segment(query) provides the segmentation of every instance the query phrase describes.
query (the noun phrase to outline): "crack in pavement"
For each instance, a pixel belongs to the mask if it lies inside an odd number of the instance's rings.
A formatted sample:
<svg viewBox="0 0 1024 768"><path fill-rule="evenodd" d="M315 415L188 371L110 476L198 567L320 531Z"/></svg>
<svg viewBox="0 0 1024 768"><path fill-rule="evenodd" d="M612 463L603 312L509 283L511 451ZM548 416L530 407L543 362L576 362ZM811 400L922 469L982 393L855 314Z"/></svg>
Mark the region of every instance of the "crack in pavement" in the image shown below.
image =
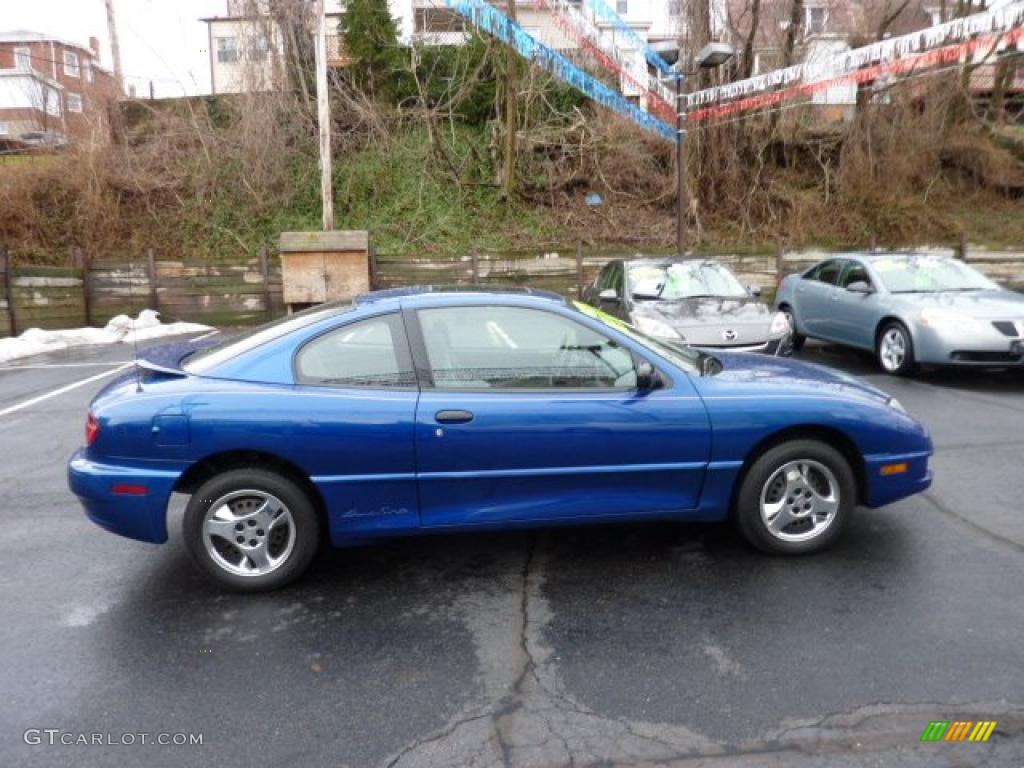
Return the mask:
<svg viewBox="0 0 1024 768"><path fill-rule="evenodd" d="M655 766L822 766L835 764L838 757L854 765L870 754L875 761L895 755L906 765L964 764L963 748L973 749L966 764L979 757L992 764L994 752L1015 743L1024 752L1024 740L1009 741L1005 735L1024 736L1024 709L1003 702L955 707L958 718L976 712L976 719L1001 719L997 735L990 744L951 745L939 755L919 738L927 722L951 711L948 704L872 704L853 711L782 723L776 731L734 744L718 743L683 725L630 720L599 714L577 700L564 687L552 647L542 637L553 616L543 590L549 552L533 537L523 557L510 552L498 566L498 575L478 574L463 584L449 609L454 617L464 622L473 636L483 699L465 707L443 727L406 746L383 763L388 768L536 768L556 766L583 768L614 765ZM711 651L711 662L725 667L723 674L736 672L726 659Z"/></svg>

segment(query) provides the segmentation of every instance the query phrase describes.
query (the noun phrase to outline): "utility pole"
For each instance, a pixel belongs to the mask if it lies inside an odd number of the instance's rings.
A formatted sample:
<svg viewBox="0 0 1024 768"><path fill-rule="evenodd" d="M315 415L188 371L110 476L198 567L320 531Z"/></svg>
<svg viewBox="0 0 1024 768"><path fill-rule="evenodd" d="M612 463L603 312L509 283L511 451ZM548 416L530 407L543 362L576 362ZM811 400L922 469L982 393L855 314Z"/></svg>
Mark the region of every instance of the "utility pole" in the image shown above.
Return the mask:
<svg viewBox="0 0 1024 768"><path fill-rule="evenodd" d="M110 40L115 79L119 90L119 94L123 95L124 91L124 81L120 49L115 16L114 4L114 0L105 0L108 29Z"/></svg>
<svg viewBox="0 0 1024 768"><path fill-rule="evenodd" d="M518 59L517 54L512 46L508 46L506 53L505 104L505 166L503 170L502 188L507 199L511 199L515 189L517 113L517 96L518 86L517 81ZM508 17L513 23L517 23L516 0L508 0Z"/></svg>
<svg viewBox="0 0 1024 768"><path fill-rule="evenodd" d="M317 20L317 29L315 39L315 61L317 92L321 178L321 188L323 211L323 231L334 231L333 189L332 185L331 128L327 70L327 33L324 0L318 0L316 6Z"/></svg>
<svg viewBox="0 0 1024 768"><path fill-rule="evenodd" d="M676 124L677 132L676 152L677 160L677 256L684 257L686 250L686 220L689 201L688 197L685 134L685 123L683 93L684 74L679 70L675 74L676 102L677 120ZM680 64L682 62L680 50Z"/></svg>

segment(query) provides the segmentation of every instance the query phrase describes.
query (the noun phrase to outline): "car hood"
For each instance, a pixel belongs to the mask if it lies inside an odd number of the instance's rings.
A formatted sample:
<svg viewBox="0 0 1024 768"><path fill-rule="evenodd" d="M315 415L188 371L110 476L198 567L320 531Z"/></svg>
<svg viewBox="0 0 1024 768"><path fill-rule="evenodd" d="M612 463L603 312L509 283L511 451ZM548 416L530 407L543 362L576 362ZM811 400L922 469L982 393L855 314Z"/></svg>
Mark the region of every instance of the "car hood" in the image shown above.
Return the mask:
<svg viewBox="0 0 1024 768"><path fill-rule="evenodd" d="M728 298L724 297L701 297L674 301L641 301L634 305L632 312L633 317L651 317L666 323L683 335L687 342L696 346L731 344L741 345L763 343L767 338L773 311L755 297ZM722 334L727 331L732 331L735 337L727 339Z"/></svg>
<svg viewBox="0 0 1024 768"><path fill-rule="evenodd" d="M763 356L751 353L716 351L712 356L721 363L721 370L713 374L717 380L727 380L746 384L785 387L789 392L795 388L806 390L840 392L861 396L871 400L886 403L892 398L887 393L849 374L823 366L788 358Z"/></svg>
<svg viewBox="0 0 1024 768"><path fill-rule="evenodd" d="M1008 290L996 289L979 291L892 294L893 298L904 307L911 309L937 308L981 319L1024 319L1024 294Z"/></svg>

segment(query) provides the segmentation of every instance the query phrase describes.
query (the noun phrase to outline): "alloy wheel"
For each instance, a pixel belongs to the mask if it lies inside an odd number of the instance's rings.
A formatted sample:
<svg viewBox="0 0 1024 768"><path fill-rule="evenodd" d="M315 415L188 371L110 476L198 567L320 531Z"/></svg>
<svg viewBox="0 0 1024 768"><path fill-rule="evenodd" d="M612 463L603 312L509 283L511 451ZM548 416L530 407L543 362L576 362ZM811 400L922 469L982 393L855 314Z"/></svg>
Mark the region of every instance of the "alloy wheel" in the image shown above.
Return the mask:
<svg viewBox="0 0 1024 768"><path fill-rule="evenodd" d="M262 576L274 571L286 562L294 547L296 538L296 527L290 511L281 500L269 493L258 490L239 490L216 499L209 507L202 525L204 546L212 561L223 570L241 576Z"/></svg>
<svg viewBox="0 0 1024 768"><path fill-rule="evenodd" d="M813 460L794 460L786 463L769 476L762 489L760 497L760 514L766 529L772 536L782 541L793 542L805 541L818 537L830 526L837 515L840 507L840 486L832 470L820 462Z"/></svg>
<svg viewBox="0 0 1024 768"><path fill-rule="evenodd" d="M884 369L889 372L896 372L903 366L907 356L907 340L902 330L897 327L891 327L884 332L879 345L879 359Z"/></svg>

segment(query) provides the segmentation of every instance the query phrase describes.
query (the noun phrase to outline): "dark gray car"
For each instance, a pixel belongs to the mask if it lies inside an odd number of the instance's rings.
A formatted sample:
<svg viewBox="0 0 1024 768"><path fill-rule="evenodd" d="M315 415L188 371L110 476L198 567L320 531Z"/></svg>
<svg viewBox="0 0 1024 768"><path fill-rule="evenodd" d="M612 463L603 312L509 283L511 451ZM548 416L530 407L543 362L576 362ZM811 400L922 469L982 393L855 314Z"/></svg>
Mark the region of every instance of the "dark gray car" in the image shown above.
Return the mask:
<svg viewBox="0 0 1024 768"><path fill-rule="evenodd" d="M728 268L719 262L707 259L639 258L610 261L584 293L584 301L639 328L643 332L668 342L683 342L695 346L789 355L791 349L791 330L786 315L774 311L759 299L759 291L744 286Z"/></svg>

